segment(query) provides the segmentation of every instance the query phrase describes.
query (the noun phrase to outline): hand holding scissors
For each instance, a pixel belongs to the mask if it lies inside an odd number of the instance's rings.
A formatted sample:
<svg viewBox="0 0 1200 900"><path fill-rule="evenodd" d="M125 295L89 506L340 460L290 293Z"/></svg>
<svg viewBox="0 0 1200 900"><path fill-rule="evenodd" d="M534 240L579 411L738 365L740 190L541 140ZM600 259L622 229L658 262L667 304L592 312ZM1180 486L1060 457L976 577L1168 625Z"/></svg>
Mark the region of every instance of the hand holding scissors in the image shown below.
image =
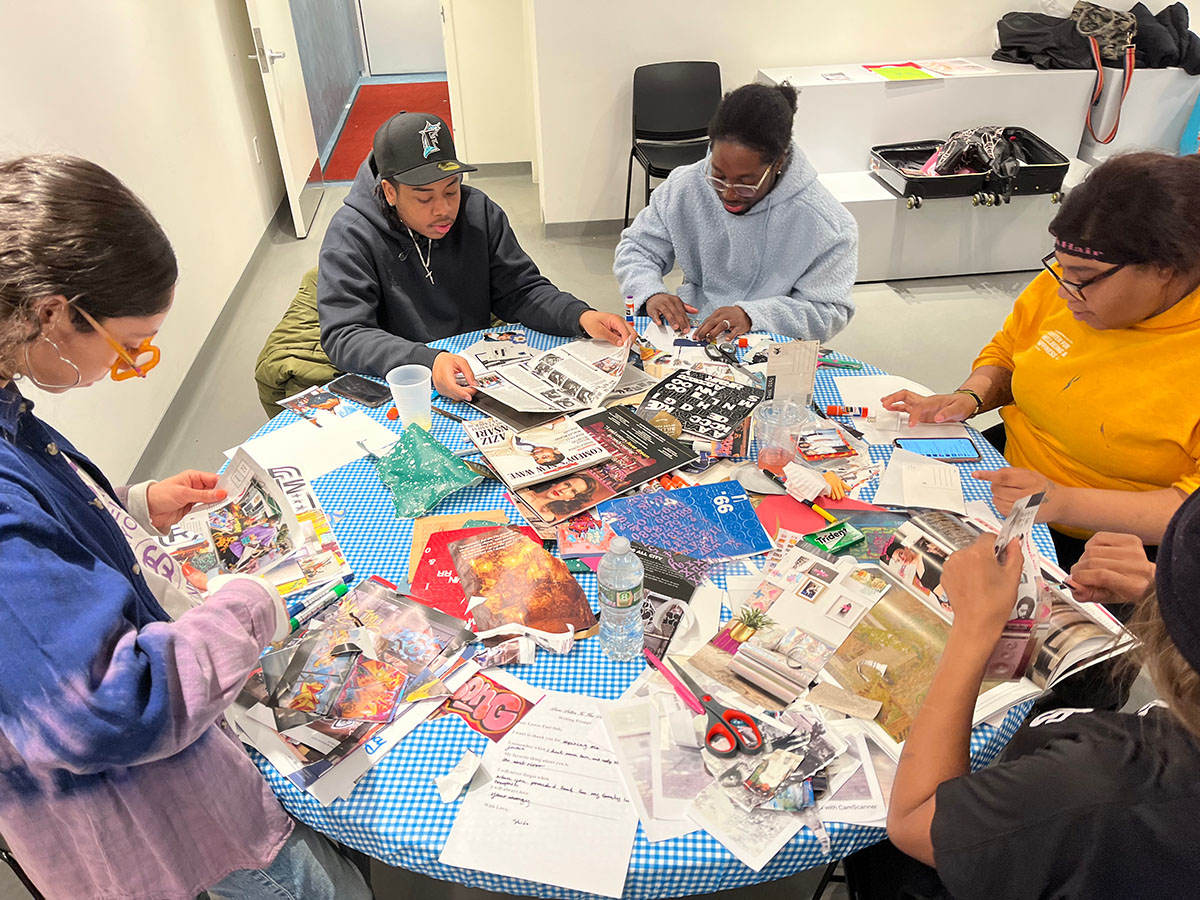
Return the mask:
<svg viewBox="0 0 1200 900"><path fill-rule="evenodd" d="M728 758L740 752L750 755L759 753L763 748L762 735L752 717L740 710L727 708L718 702L709 694L701 691L696 683L671 660L666 663L672 667L696 700L707 712L707 720L705 736L705 747L717 757ZM676 690L687 701L687 696L676 686Z"/></svg>

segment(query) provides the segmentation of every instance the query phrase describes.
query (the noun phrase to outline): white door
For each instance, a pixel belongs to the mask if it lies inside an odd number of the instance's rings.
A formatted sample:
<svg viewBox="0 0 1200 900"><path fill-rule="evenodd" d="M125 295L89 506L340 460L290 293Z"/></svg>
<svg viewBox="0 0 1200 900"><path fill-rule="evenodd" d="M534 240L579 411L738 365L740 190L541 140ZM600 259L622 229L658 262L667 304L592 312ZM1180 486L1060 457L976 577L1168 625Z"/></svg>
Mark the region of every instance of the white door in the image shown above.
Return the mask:
<svg viewBox="0 0 1200 900"><path fill-rule="evenodd" d="M323 193L324 186L315 135L288 0L245 0L256 52L252 58L258 63L282 168L295 231L298 239L306 236Z"/></svg>
<svg viewBox="0 0 1200 900"><path fill-rule="evenodd" d="M440 0L359 0L370 74L379 75L444 72L447 68L443 45Z"/></svg>

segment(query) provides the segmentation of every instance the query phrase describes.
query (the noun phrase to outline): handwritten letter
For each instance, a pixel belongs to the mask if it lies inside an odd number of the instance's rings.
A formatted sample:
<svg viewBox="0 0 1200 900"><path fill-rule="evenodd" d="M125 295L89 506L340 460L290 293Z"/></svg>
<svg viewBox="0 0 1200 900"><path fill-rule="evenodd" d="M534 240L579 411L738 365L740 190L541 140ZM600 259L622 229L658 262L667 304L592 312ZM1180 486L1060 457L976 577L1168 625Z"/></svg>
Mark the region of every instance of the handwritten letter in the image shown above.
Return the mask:
<svg viewBox="0 0 1200 900"><path fill-rule="evenodd" d="M621 897L638 820L603 726L597 701L579 695L549 694L514 727L502 742L488 747L440 856L440 862L612 897Z"/></svg>

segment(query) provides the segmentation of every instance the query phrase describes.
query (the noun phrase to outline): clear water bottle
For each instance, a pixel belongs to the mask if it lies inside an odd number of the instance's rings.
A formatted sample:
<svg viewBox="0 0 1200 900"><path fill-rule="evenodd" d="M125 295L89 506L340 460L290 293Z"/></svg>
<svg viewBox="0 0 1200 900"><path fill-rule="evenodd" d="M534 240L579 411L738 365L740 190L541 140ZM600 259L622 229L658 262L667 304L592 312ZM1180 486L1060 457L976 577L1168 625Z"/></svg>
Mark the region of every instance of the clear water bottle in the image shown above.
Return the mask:
<svg viewBox="0 0 1200 900"><path fill-rule="evenodd" d="M600 641L602 650L611 659L618 661L631 661L641 654L643 639L642 607L644 594L644 569L641 561L632 550L628 539L618 536L611 541L610 548L603 556L597 570L600 601Z"/></svg>

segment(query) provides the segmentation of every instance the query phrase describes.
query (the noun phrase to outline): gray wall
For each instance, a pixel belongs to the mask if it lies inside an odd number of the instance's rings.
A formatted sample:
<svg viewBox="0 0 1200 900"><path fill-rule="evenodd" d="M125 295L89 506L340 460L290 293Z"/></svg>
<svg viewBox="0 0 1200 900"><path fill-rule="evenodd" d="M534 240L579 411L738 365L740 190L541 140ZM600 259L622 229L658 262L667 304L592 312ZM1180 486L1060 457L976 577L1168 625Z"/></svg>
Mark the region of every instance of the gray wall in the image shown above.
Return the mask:
<svg viewBox="0 0 1200 900"><path fill-rule="evenodd" d="M358 24L355 0L289 0L318 148L324 162L326 148L361 73L365 70L358 33Z"/></svg>

